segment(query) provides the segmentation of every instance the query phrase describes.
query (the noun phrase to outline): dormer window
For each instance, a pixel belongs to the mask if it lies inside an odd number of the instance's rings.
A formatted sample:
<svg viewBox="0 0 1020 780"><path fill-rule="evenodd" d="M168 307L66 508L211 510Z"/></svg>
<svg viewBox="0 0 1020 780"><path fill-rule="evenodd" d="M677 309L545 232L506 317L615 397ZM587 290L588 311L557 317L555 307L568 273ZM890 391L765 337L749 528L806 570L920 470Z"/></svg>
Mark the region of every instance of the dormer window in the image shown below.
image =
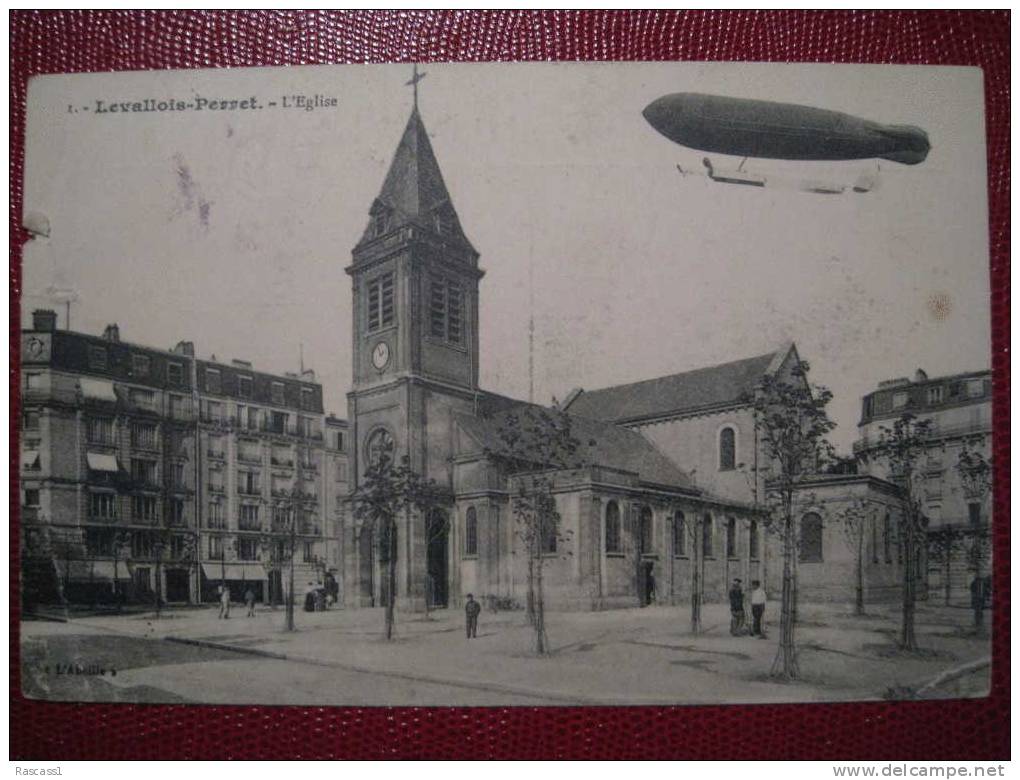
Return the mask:
<svg viewBox="0 0 1020 780"><path fill-rule="evenodd" d="M434 229L441 235L450 235L453 231L454 223L452 215L446 207L442 207L433 212L433 219Z"/></svg>
<svg viewBox="0 0 1020 780"><path fill-rule="evenodd" d="M381 200L377 199L373 204L369 212L370 218L368 233L370 238L377 238L385 234L391 227L391 223L392 209Z"/></svg>

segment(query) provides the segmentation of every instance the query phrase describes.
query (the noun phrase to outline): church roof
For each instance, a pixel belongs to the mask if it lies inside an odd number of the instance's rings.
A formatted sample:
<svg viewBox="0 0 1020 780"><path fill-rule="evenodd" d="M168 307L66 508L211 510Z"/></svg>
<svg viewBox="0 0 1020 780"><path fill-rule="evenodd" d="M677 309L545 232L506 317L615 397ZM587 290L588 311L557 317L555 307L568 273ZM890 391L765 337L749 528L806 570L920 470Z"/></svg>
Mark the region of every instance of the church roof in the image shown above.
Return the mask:
<svg viewBox="0 0 1020 780"><path fill-rule="evenodd" d="M388 212L387 231L410 224L415 224L430 230L436 230L437 215L443 219L450 235L471 246L461 227L423 122L416 107L410 116L395 153L381 190L372 207L373 216L383 209ZM377 237L371 220L360 242L363 243Z"/></svg>
<svg viewBox="0 0 1020 780"><path fill-rule="evenodd" d="M572 435L581 443L579 458L598 465L637 474L641 482L697 492L693 479L660 451L641 433L606 422L569 414ZM507 416L530 405L523 402L518 402L513 406L485 417L457 414L457 421L465 432L483 449L498 452L503 446L498 431Z"/></svg>
<svg viewBox="0 0 1020 780"><path fill-rule="evenodd" d="M568 412L591 418L620 422L687 412L740 403L745 394L751 391L763 376L776 370L793 347L789 345L782 349L762 355L658 378L596 390L574 392L566 407Z"/></svg>

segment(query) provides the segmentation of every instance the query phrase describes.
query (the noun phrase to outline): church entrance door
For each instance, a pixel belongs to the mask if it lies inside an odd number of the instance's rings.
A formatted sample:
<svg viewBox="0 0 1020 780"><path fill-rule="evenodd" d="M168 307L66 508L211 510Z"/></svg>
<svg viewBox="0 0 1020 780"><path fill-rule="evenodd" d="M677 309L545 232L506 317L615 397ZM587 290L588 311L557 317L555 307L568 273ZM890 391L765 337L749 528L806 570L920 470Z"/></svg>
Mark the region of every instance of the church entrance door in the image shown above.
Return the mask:
<svg viewBox="0 0 1020 780"><path fill-rule="evenodd" d="M441 510L435 510L429 514L426 523L426 598L430 608L448 607L449 586L448 579L449 570L448 563L448 553L449 527L446 513Z"/></svg>

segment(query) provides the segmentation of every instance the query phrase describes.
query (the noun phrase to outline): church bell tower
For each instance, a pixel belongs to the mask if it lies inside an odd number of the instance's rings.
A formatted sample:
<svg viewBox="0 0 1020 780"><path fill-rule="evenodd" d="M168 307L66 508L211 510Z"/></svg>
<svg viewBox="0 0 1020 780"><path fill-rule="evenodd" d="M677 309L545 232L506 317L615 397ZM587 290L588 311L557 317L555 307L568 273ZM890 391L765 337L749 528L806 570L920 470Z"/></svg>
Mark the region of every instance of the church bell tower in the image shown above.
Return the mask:
<svg viewBox="0 0 1020 780"><path fill-rule="evenodd" d="M478 288L484 272L478 266L479 256L462 229L423 123L416 101L379 193L370 206L365 231L352 252L352 264L345 269L352 279L353 387L347 398L352 442L351 461L353 487L360 485L368 463L381 446L391 447L395 460L407 456L413 469L451 490L454 414L475 412L478 394ZM417 608L423 597L426 569L435 581L434 568L447 563L426 561L426 545L422 519L411 519L398 532L398 600ZM371 550L361 549L359 582L349 584L360 591L362 604L385 602L377 566L373 576L364 563ZM417 70L412 81L417 92Z"/></svg>

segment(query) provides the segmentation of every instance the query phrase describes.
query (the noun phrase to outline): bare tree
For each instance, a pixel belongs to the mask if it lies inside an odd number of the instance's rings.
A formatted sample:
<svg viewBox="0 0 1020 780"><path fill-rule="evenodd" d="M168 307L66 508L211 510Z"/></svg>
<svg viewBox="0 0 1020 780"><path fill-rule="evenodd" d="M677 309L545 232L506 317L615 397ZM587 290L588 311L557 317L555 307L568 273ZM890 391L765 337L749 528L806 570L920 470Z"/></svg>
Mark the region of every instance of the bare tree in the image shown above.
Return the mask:
<svg viewBox="0 0 1020 780"><path fill-rule="evenodd" d="M985 595L984 576L984 564L991 555L989 525L984 519L985 502L992 490L992 458L986 458L980 450L986 443L986 437L982 435L965 441L958 458L956 465L966 501L978 507L977 515L971 518L968 530L971 538L968 553L969 563L979 592L971 597L974 611L974 627L977 632L983 630L983 615Z"/></svg>
<svg viewBox="0 0 1020 780"><path fill-rule="evenodd" d="M794 630L796 619L797 577L797 525L794 514L794 496L834 453L826 438L835 426L825 410L833 395L825 387L811 387L807 378L810 366L802 360L790 371L790 376L766 375L748 400L755 410L755 424L765 457L765 510L772 521L766 524L780 539L783 552L783 568L779 649L771 671L773 676L786 680L797 679L799 675Z"/></svg>
<svg viewBox="0 0 1020 780"><path fill-rule="evenodd" d="M353 496L354 516L362 522L359 534L369 530L379 535L380 558L387 561L388 598L385 607L385 638L392 639L395 620L397 545L397 518L402 514L416 510L425 518L430 512L449 500L449 496L439 489L434 480L426 479L411 468L409 458L405 455L399 463L394 463L392 443L380 449L366 470L363 482Z"/></svg>
<svg viewBox="0 0 1020 780"><path fill-rule="evenodd" d="M870 524L874 522L876 509L869 500L861 497L855 497L841 511L837 512L835 518L841 525L845 543L853 556L855 583L855 600L854 615L861 616L865 615L864 579L865 547L866 531Z"/></svg>
<svg viewBox="0 0 1020 780"><path fill-rule="evenodd" d="M949 523L942 526L929 530L927 536L927 545L929 553L942 567L942 579L944 604L948 606L951 602L952 594L952 564L958 553L963 546L966 538L966 532L958 525Z"/></svg>
<svg viewBox="0 0 1020 780"><path fill-rule="evenodd" d="M122 610L123 596L120 586L119 569L119 564L124 550L130 550L131 538L131 532L125 529L115 529L113 535L111 542L111 552L113 559L113 568L114 574L113 589L113 593L115 601L115 606L118 612ZM125 558L125 566L128 562Z"/></svg>
<svg viewBox="0 0 1020 780"><path fill-rule="evenodd" d="M685 535L685 540L690 546L689 559L691 566L690 625L690 634L699 634L702 630L702 608L704 597L704 519L694 515L689 521L685 516L682 522L684 527L679 531Z"/></svg>
<svg viewBox="0 0 1020 780"><path fill-rule="evenodd" d="M549 648L545 622L544 566L547 558L569 556L569 551L559 552L572 535L569 530L562 530L554 493L557 471L582 465L579 453L580 443L573 435L570 417L557 409L548 410L530 406L505 415L498 429L499 447L489 452L490 456L501 465L510 481L511 502L516 534L527 557L528 617L534 630L535 652L541 655L547 653Z"/></svg>
<svg viewBox="0 0 1020 780"><path fill-rule="evenodd" d="M918 649L915 626L917 587L917 571L921 550L924 545L927 523L922 506L923 465L922 460L930 445L932 421L919 419L907 412L896 420L891 427L880 426L879 441L869 456L883 460L889 469L890 480L900 488L902 497L902 511L899 524L903 555L902 606L901 628L898 644L901 650L914 651Z"/></svg>

